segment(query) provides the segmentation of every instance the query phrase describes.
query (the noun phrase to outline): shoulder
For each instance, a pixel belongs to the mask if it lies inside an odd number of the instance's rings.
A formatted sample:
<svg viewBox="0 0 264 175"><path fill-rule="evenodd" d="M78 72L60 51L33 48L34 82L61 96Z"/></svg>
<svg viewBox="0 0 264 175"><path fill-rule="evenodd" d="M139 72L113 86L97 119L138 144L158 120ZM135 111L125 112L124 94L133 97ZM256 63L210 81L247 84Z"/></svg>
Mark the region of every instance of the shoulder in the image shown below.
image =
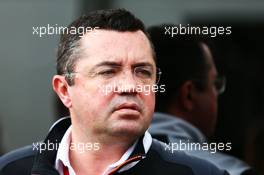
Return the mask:
<svg viewBox="0 0 264 175"><path fill-rule="evenodd" d="M30 174L36 152L37 151L34 151L32 146L30 145L18 149L8 153L4 155L0 158L0 174L3 175L12 175L19 174L23 175L26 174Z"/></svg>
<svg viewBox="0 0 264 175"><path fill-rule="evenodd" d="M216 175L227 175L229 174L225 171L219 169L214 165L208 161L199 158L194 156L192 156L183 151L181 151L173 150L172 147L164 143L157 140L153 139L153 141L151 149L153 153L159 155L160 158L167 164L169 163L171 166L171 168L176 167L180 167L191 172L195 175L206 174L211 175L209 174Z"/></svg>

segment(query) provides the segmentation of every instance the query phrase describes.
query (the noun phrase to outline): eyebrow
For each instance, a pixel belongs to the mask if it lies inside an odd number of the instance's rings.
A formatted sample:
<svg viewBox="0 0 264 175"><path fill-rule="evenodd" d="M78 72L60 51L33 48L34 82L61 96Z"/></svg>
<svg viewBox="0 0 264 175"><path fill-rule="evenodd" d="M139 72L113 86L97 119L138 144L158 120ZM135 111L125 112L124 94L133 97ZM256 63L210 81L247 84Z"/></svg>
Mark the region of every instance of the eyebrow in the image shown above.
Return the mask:
<svg viewBox="0 0 264 175"><path fill-rule="evenodd" d="M116 67L120 67L123 65L119 62L109 61L104 61L102 62L101 62L95 65L92 69L93 70L94 70L99 67L105 66ZM138 67L144 66L148 66L152 68L153 70L154 66L150 63L146 62L142 62L140 63L136 63L132 65L133 68Z"/></svg>
<svg viewBox="0 0 264 175"><path fill-rule="evenodd" d="M121 65L121 63L110 61L105 61L101 62L97 64L93 67L93 69L98 67L107 66L116 67L120 67Z"/></svg>
<svg viewBox="0 0 264 175"><path fill-rule="evenodd" d="M148 66L152 68L153 70L154 68L154 67L151 63L145 62L141 62L143 63L137 63L132 65L133 68L138 67Z"/></svg>

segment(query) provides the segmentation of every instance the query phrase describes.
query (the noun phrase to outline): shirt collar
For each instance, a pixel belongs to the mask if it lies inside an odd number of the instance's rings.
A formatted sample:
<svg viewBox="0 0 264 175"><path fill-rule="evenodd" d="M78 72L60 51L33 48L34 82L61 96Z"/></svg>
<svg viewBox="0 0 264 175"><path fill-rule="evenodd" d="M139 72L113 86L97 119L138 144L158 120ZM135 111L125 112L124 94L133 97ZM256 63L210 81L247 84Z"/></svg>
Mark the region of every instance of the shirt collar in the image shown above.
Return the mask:
<svg viewBox="0 0 264 175"><path fill-rule="evenodd" d="M65 133L62 139L58 149L56 158L55 163L55 167L59 172L62 175L63 173L63 166L67 167L70 175L76 175L70 163L69 156L69 151L71 140L71 138L72 126L70 126ZM141 144L138 142L142 142L143 144L144 153L147 154L151 146L152 141L152 137L147 130L144 135L142 141L141 139L137 139L133 145L128 149L118 161L114 163L109 165L106 169L103 174L107 174L117 167L122 164L132 156L130 155L136 154L137 148L138 150L137 145ZM123 171L127 170L131 168L139 162L140 161L136 161L123 167L118 171Z"/></svg>
<svg viewBox="0 0 264 175"><path fill-rule="evenodd" d="M74 172L70 164L69 157L69 151L71 140L71 136L72 126L70 126L65 133L62 139L57 152L55 163L55 168L60 172L58 173L63 174L63 166L66 166L69 170L69 172ZM69 173L71 174L73 173Z"/></svg>

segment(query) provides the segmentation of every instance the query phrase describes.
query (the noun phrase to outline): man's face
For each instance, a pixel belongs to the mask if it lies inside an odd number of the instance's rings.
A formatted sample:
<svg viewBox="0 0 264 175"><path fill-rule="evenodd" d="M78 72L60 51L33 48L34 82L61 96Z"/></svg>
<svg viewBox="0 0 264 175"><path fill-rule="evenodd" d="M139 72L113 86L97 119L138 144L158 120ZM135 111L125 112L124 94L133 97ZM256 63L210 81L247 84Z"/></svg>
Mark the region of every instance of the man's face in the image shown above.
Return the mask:
<svg viewBox="0 0 264 175"><path fill-rule="evenodd" d="M96 135L104 137L109 136L118 137L135 138L143 134L150 124L155 104L155 95L152 91L147 95L143 92L139 92L135 91L135 87L155 83L155 78L156 66L154 61L150 44L146 36L142 31L130 32L121 32L105 30L95 30L84 35L80 42L81 55L75 66L75 70L74 85L69 87L68 91L71 101L70 111L74 128L79 128L86 136L91 137ZM143 77L150 72L143 71L150 71L154 73L154 77Z"/></svg>
<svg viewBox="0 0 264 175"><path fill-rule="evenodd" d="M207 45L203 44L202 48L205 54L205 58L207 62L210 66L210 68L208 72L208 81L205 89L206 90L197 92L197 97L195 101L196 103L195 113L195 117L197 117L197 123L198 127L202 130L205 135L210 136L212 135L214 131L217 118L217 105L218 105L217 101L218 93L214 84L215 80L217 77L217 71L214 63L212 57L211 53Z"/></svg>

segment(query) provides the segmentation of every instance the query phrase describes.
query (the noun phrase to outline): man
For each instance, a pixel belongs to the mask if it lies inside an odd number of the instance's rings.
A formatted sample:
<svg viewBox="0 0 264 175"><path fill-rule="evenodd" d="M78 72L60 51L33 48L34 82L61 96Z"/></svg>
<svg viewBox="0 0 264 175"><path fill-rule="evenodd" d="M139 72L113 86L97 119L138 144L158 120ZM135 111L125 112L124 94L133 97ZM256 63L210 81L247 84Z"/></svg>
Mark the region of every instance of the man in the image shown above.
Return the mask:
<svg viewBox="0 0 264 175"><path fill-rule="evenodd" d="M173 145L175 149L182 149L188 151L189 154L208 160L218 166L219 168L228 170L230 174L235 175L246 173L252 173L249 167L243 162L233 157L220 153L215 153L217 148L216 145L208 143L206 137L212 136L214 132L217 116L217 101L218 95L224 91L225 85L225 79L219 76L214 63L211 52L206 43L200 38L192 36L177 36L174 38L164 34L165 26L156 26L149 29L158 60L158 64L162 70L163 78L161 83L166 84L166 93L158 93L157 102L157 113L154 114L154 118L149 131L156 138ZM231 143L224 144L224 149L231 150ZM206 150L206 146L210 147Z"/></svg>
<svg viewBox="0 0 264 175"><path fill-rule="evenodd" d="M155 55L142 22L126 10L118 9L91 12L88 16L82 16L70 25L69 29L82 27L91 29L83 35L70 33L62 35L58 49L57 68L58 75L53 76L53 88L63 103L70 110L70 118L64 118L55 123L40 148L37 153L24 150L5 156L1 162L0 173L9 175L16 174L64 175L113 174L159 174L164 173L168 175L173 174L189 175L194 174L226 174L208 162L192 157L180 152L175 155L165 150L165 145L151 138L150 134L146 131L151 121L155 104L155 92L147 94L136 90L138 86L150 86L155 85L157 70L155 60ZM60 143L58 149L54 148Z"/></svg>

